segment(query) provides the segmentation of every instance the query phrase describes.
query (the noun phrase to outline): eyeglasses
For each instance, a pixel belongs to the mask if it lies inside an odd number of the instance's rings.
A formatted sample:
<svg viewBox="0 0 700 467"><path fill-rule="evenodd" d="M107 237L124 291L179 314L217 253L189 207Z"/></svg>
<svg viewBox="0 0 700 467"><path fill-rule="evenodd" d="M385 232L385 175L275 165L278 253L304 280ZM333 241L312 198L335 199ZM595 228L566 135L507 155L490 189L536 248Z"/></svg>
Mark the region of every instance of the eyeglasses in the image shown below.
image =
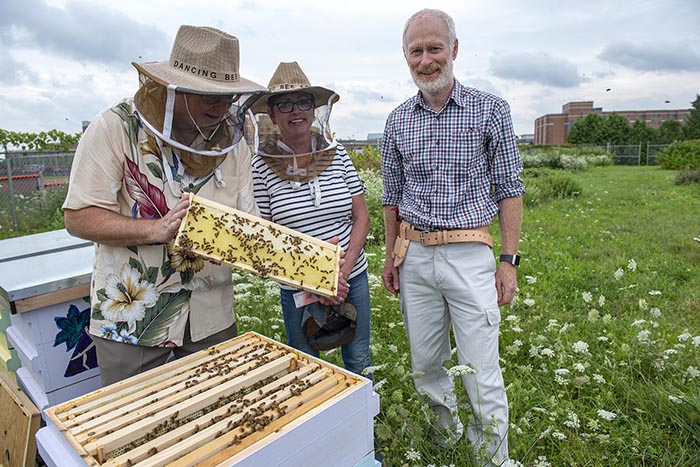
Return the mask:
<svg viewBox="0 0 700 467"><path fill-rule="evenodd" d="M223 102L227 104L227 105L231 105L239 99L241 95L200 95L201 100L204 104L209 105L217 105Z"/></svg>
<svg viewBox="0 0 700 467"><path fill-rule="evenodd" d="M281 113L288 113L292 112L295 106L301 111L308 111L314 107L314 101L308 98L304 98L294 102L290 101L286 101L278 102L274 104Z"/></svg>

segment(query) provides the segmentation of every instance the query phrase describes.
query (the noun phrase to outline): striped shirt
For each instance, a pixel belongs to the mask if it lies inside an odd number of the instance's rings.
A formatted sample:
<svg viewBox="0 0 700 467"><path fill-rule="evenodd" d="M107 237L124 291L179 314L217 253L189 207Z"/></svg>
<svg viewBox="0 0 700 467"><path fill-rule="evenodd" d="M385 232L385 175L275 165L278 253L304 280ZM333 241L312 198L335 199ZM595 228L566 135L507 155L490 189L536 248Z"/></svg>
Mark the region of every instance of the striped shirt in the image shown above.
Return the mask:
<svg viewBox="0 0 700 467"><path fill-rule="evenodd" d="M269 218L274 222L322 240L327 241L335 236L339 237L339 245L346 250L349 244L352 227L352 197L365 193L364 185L346 151L339 144L332 164L310 182L302 182L296 187L289 181L280 179L267 165L259 155L253 157L252 168L255 198L262 216ZM349 278L354 277L367 269L367 260L363 249L358 258ZM320 189L320 205L315 204ZM287 290L291 287L281 286Z"/></svg>
<svg viewBox="0 0 700 467"><path fill-rule="evenodd" d="M387 119L382 146L383 205L399 206L399 216L420 230L466 229L489 225L498 211L498 202L504 198L523 196L525 187L521 178L522 162L517 146L507 102L493 95L463 86L455 79L455 86L445 106L438 113L430 108L419 93L396 108Z"/></svg>

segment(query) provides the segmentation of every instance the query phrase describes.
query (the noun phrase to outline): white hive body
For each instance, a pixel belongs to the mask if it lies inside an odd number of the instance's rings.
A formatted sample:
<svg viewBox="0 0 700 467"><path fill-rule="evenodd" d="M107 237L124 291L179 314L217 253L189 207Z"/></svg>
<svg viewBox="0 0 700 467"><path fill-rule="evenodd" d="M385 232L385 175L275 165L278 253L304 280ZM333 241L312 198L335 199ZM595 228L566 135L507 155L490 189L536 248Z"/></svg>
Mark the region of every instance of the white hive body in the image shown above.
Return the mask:
<svg viewBox="0 0 700 467"><path fill-rule="evenodd" d="M225 265L288 285L327 297L336 296L339 270L340 247L266 220L197 196L190 194L190 207L175 240L175 246L186 252L200 255L212 262Z"/></svg>
<svg viewBox="0 0 700 467"><path fill-rule="evenodd" d="M337 450L333 442L345 442L346 459L333 464L352 466L372 452L373 440L372 418L378 411L378 403L370 381L352 374L250 331L239 337L46 410L47 424L70 448L71 454L62 459L59 448L44 447L49 457L62 466L77 465L70 462L71 457L88 466L148 466L317 465L305 463L310 453L300 449L298 437L309 439L312 451ZM311 443L313 437L320 437L321 446ZM318 465L327 465L328 458L321 457ZM42 445L49 445L43 436L38 438ZM355 439L348 443L348 435Z"/></svg>

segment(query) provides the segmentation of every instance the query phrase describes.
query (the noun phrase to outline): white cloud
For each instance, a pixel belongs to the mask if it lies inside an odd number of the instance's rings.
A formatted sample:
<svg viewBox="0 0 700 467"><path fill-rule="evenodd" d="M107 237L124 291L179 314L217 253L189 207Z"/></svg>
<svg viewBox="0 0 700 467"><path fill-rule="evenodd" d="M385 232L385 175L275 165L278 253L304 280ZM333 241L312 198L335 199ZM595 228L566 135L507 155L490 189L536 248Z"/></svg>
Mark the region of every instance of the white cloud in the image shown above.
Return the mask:
<svg viewBox="0 0 700 467"><path fill-rule="evenodd" d="M401 33L406 18L426 5L419 0L356 0L352 2L298 0L292 4L271 0L145 1L141 0L0 0L0 128L18 131L42 131L54 128L68 132L81 131L81 121L91 119L100 109L134 93L138 77L130 61L166 60L179 24L211 25L238 36L241 47L241 75L265 85L279 62L297 60L313 83L333 88L342 96L333 113L331 124L339 139L381 132L387 115L395 106L416 92L401 52ZM534 119L542 114L559 112L564 102L589 99L606 110L665 108L687 108L699 90L698 56L700 4L695 0L652 2L594 0L577 4L547 0L477 0L470 2L436 0L429 6L446 10L455 20L460 47L454 70L461 83L499 95L510 102L516 134L533 133ZM649 33L660 28L673 35L671 46L649 44ZM618 37L629 39L630 43L619 42Z"/></svg>

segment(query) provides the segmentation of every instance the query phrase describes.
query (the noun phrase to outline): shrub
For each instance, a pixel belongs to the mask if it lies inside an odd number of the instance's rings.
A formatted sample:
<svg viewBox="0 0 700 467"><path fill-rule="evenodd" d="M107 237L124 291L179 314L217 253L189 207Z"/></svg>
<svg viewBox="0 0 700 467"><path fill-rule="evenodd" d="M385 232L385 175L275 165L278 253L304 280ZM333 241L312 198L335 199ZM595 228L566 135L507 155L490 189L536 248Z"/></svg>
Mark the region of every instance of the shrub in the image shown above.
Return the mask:
<svg viewBox="0 0 700 467"><path fill-rule="evenodd" d="M700 184L700 168L693 169L683 170L678 173L675 180L675 184L680 185Z"/></svg>
<svg viewBox="0 0 700 467"><path fill-rule="evenodd" d="M56 187L47 188L25 195L16 193L14 201L18 225L16 229L9 208L0 208L0 239L26 235L64 228L64 220L61 208L67 192L67 185Z"/></svg>
<svg viewBox="0 0 700 467"><path fill-rule="evenodd" d="M370 216L370 229L367 243L372 244L384 244L384 211L382 201L383 188L381 175L378 170L362 169L358 169L359 176L364 182L366 191L365 196Z"/></svg>
<svg viewBox="0 0 700 467"><path fill-rule="evenodd" d="M552 199L572 198L579 195L582 190L580 183L576 181L572 175L564 172L548 169L527 170L524 175L524 179L526 187L526 191L523 202L526 207L532 207Z"/></svg>
<svg viewBox="0 0 700 467"><path fill-rule="evenodd" d="M663 169L677 170L690 169L695 169L700 168L700 140L687 140L673 143L661 150L656 157L657 164Z"/></svg>
<svg viewBox="0 0 700 467"><path fill-rule="evenodd" d="M604 150L592 148L558 147L538 147L522 152L522 157L524 168L532 168L545 167L553 169L563 169L573 172L585 170L590 166L607 166L613 164L613 159L611 154Z"/></svg>
<svg viewBox="0 0 700 467"><path fill-rule="evenodd" d="M379 149L377 149L370 145L365 145L361 151L351 151L349 154L353 163L357 170L366 169L381 171L381 158Z"/></svg>

